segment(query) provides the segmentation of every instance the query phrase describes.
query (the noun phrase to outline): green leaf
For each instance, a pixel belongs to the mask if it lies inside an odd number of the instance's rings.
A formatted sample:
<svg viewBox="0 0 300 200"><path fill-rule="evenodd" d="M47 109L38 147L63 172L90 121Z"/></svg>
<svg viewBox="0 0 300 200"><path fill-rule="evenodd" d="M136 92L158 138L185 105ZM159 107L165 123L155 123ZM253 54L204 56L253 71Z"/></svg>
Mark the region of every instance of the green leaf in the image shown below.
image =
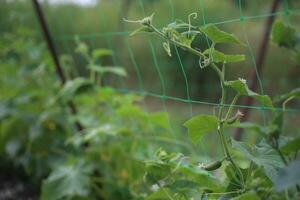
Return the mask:
<svg viewBox="0 0 300 200"><path fill-rule="evenodd" d="M149 115L150 121L155 126L161 127L165 129L170 129L170 126L168 113L164 112L154 112L156 113L152 113Z"/></svg>
<svg viewBox="0 0 300 200"><path fill-rule="evenodd" d="M296 88L291 91L287 93L276 97L276 98L273 100L277 102L286 100L287 99L292 97L295 98L300 98L300 88Z"/></svg>
<svg viewBox="0 0 300 200"><path fill-rule="evenodd" d="M186 179L177 179L179 180L175 180L169 187L173 190L172 191L181 193L186 192L190 192L191 190L195 190L199 188L200 187L202 187L199 184L193 181Z"/></svg>
<svg viewBox="0 0 300 200"><path fill-rule="evenodd" d="M226 190L226 192L230 192L239 190L243 189L243 186L241 182L238 177L239 177L239 175L236 171L232 164L228 164L225 169L225 172L228 179L228 184ZM245 169L239 168L243 176L244 181L247 181L248 175L248 169ZM236 195L237 194L232 194L231 197L235 197Z"/></svg>
<svg viewBox="0 0 300 200"><path fill-rule="evenodd" d="M199 115L192 118L186 122L184 124L185 127L188 128L188 133L191 140L194 144L201 140L202 136L207 133L212 131L217 130L218 123L218 119L214 116L210 115Z"/></svg>
<svg viewBox="0 0 300 200"><path fill-rule="evenodd" d="M105 67L97 65L90 65L87 67L93 71L97 72L101 74L107 73L111 73L119 76L127 76L127 72L124 69L124 68L116 66L105 66Z"/></svg>
<svg viewBox="0 0 300 200"><path fill-rule="evenodd" d="M228 86L234 89L237 93L241 95L248 96L252 97L257 100L262 104L267 107L273 109L273 104L269 96L265 95L261 95L254 92L249 89L246 83L246 80L240 79L232 81L227 81L225 82L226 86Z"/></svg>
<svg viewBox="0 0 300 200"><path fill-rule="evenodd" d="M153 184L154 184L168 176L170 173L171 167L170 165L166 163L161 161L151 160L146 162L146 168L145 166L146 173L144 177L144 178L148 183Z"/></svg>
<svg viewBox="0 0 300 200"><path fill-rule="evenodd" d="M140 27L132 32L131 32L129 36L133 36L140 33L149 33L153 32L153 30L147 26L142 26Z"/></svg>
<svg viewBox="0 0 300 200"><path fill-rule="evenodd" d="M281 147L281 151L286 154L293 153L299 150L300 150L300 137L296 137L298 138L293 138L293 139L289 141Z"/></svg>
<svg viewBox="0 0 300 200"><path fill-rule="evenodd" d="M260 134L264 136L265 136L266 132L264 127L263 127L258 124L249 122L246 122L242 123L235 123L229 126L234 127L245 129L249 129L255 131L255 132Z"/></svg>
<svg viewBox="0 0 300 200"><path fill-rule="evenodd" d="M173 195L171 190L167 188L162 187L158 189L158 190L151 194L147 197L146 196L146 200L168 200L176 198Z"/></svg>
<svg viewBox="0 0 300 200"><path fill-rule="evenodd" d="M270 134L271 136L275 136L278 138L281 132L281 129L279 124L275 124L271 123L267 126L262 126L258 124L248 122L242 123L239 123L239 122L228 126L230 127L234 127L246 129L252 130L257 133L261 135L261 136L265 138L269 138ZM279 119L278 117L277 119Z"/></svg>
<svg viewBox="0 0 300 200"><path fill-rule="evenodd" d="M193 32L194 33L190 33L190 35L186 33L187 34L183 34L183 33L179 35L178 39L180 42L181 43L188 47L191 47L192 43L195 38L196 34Z"/></svg>
<svg viewBox="0 0 300 200"><path fill-rule="evenodd" d="M213 43L217 44L218 43L230 43L239 45L243 45L243 44L237 37L232 34L227 33L223 31L222 31L214 25L213 24L209 24L202 27L200 27L200 31L204 33L211 39Z"/></svg>
<svg viewBox="0 0 300 200"><path fill-rule="evenodd" d="M211 175L210 172L205 171L207 170L200 169L197 165L193 164L183 164L185 163L181 164L177 171L179 172L177 173L183 174L185 178L187 178L192 181L198 184L199 186L199 188L203 188L207 189L208 188L215 191L222 191L223 189L221 184L220 186L218 179Z"/></svg>
<svg viewBox="0 0 300 200"><path fill-rule="evenodd" d="M43 181L42 185L42 189L41 200L57 200L62 198L66 199L79 196L80 197L87 197L89 193L90 184L89 175L91 174L92 170L91 166L83 162L77 162L79 163L64 165L60 166L53 171L46 180Z"/></svg>
<svg viewBox="0 0 300 200"><path fill-rule="evenodd" d="M216 50L213 48L208 48L210 49L206 49L203 53L207 55L211 55L213 59L213 62L220 63L225 63L240 62L245 60L245 56L243 55L227 55L221 52Z"/></svg>
<svg viewBox="0 0 300 200"><path fill-rule="evenodd" d="M95 60L98 58L105 56L109 56L113 55L113 51L112 51L108 49L96 49L92 51L92 58Z"/></svg>
<svg viewBox="0 0 300 200"><path fill-rule="evenodd" d="M280 22L279 20L274 23L272 31L272 41L276 43L280 46L289 48L293 48L296 44L296 31L293 27L286 25L281 21Z"/></svg>
<svg viewBox="0 0 300 200"><path fill-rule="evenodd" d="M94 144L100 143L103 137L103 136L110 135L117 135L120 128L117 127L111 124L106 123L97 127L89 129L84 131L83 134L77 134L69 138L66 142L66 144L72 144L77 147L84 144L85 143Z"/></svg>
<svg viewBox="0 0 300 200"><path fill-rule="evenodd" d="M277 191L283 191L284 189L292 187L299 183L300 183L300 160L298 160L291 163L287 166L280 170L279 170L278 174L274 179L274 184Z"/></svg>
<svg viewBox="0 0 300 200"><path fill-rule="evenodd" d="M259 196L254 192L249 192L245 193L239 196L232 199L233 200L260 200Z"/></svg>
<svg viewBox="0 0 300 200"><path fill-rule="evenodd" d="M276 151L273 148L266 144L262 144L261 146L257 146L251 147L247 144L243 142L239 142L232 139L232 146L233 148L238 150L248 159L252 161L259 166L263 167L264 170L266 174L270 179L274 178L277 172L277 169L283 167L283 163L280 157Z"/></svg>
<svg viewBox="0 0 300 200"><path fill-rule="evenodd" d="M66 82L61 90L58 96L66 101L71 100L74 96L87 90L92 88L93 86L92 82L90 80L83 78L77 78Z"/></svg>

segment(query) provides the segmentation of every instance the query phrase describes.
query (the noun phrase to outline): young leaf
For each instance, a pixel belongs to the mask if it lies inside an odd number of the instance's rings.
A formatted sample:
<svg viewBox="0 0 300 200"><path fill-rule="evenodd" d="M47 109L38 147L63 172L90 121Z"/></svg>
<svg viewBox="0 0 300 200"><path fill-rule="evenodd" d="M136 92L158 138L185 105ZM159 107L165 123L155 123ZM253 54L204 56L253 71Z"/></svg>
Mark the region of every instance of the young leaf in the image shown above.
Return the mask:
<svg viewBox="0 0 300 200"><path fill-rule="evenodd" d="M186 122L184 124L185 127L188 128L188 133L191 140L194 144L198 142L202 137L205 134L212 131L217 130L218 123L218 119L215 116L211 115L199 115L192 118Z"/></svg>
<svg viewBox="0 0 300 200"><path fill-rule="evenodd" d="M178 40L183 44L188 47L191 47L191 45L193 41L194 40L196 35L194 34L196 33L189 33L191 34L190 36L187 34L183 34L183 32L180 36L179 34Z"/></svg>
<svg viewBox="0 0 300 200"><path fill-rule="evenodd" d="M187 23L182 20L178 19L175 20L175 21L167 25L167 28L170 29L174 30L179 29L188 29L190 26L191 25Z"/></svg>
<svg viewBox="0 0 300 200"><path fill-rule="evenodd" d="M127 76L127 74L125 70L124 69L124 68L116 66L107 66L103 67L98 65L89 65L88 68L92 70L101 74L107 73L111 73L119 76Z"/></svg>
<svg viewBox="0 0 300 200"><path fill-rule="evenodd" d="M270 179L274 178L277 172L277 169L283 167L283 163L280 157L276 151L272 149L269 145L265 144L260 145L262 146L257 146L251 147L247 144L243 142L239 142L232 139L232 146L235 150L236 149L242 153L246 158L252 161L259 166L263 167L264 170L266 174Z"/></svg>
<svg viewBox="0 0 300 200"><path fill-rule="evenodd" d="M216 50L213 48L209 48L204 51L203 54L210 55L212 56L213 62L220 63L225 63L240 62L245 60L245 56L243 55L227 55L221 52Z"/></svg>
<svg viewBox="0 0 300 200"><path fill-rule="evenodd" d="M138 28L137 29L132 32L131 32L129 36L133 36L140 33L150 33L154 31L149 27L147 26L143 26Z"/></svg>
<svg viewBox="0 0 300 200"><path fill-rule="evenodd" d="M280 46L289 48L293 48L296 44L296 31L294 28L284 24L283 22L278 20L274 23L272 31L272 41L276 43Z"/></svg>
<svg viewBox="0 0 300 200"><path fill-rule="evenodd" d="M92 51L92 56L95 61L98 57L99 58L105 56L109 56L113 55L113 51L112 51L108 49L96 49Z"/></svg>
<svg viewBox="0 0 300 200"><path fill-rule="evenodd" d="M287 166L280 170L279 170L278 174L274 179L275 187L277 191L282 191L287 188L294 186L298 183L300 183L300 160L298 160L291 163Z"/></svg>
<svg viewBox="0 0 300 200"><path fill-rule="evenodd" d="M92 170L91 166L90 166L85 163L82 162L71 165L63 165L54 170L47 179L43 181L42 185L42 189L41 200L49 200L68 199L74 197L87 197L89 192L90 183L89 176L91 174Z"/></svg>
<svg viewBox="0 0 300 200"><path fill-rule="evenodd" d="M230 81L226 81L226 85L234 89L237 93L241 95L248 96L252 97L257 100L262 104L265 106L270 108L273 109L273 104L269 96L265 95L261 95L254 92L249 89L247 85L245 80L241 79L237 79L239 80Z"/></svg>
<svg viewBox="0 0 300 200"><path fill-rule="evenodd" d="M211 39L213 43L217 44L218 43L230 43L239 45L243 45L243 44L237 37L232 34L227 33L221 30L214 25L213 24L209 24L202 27L200 27L200 31L204 33Z"/></svg>

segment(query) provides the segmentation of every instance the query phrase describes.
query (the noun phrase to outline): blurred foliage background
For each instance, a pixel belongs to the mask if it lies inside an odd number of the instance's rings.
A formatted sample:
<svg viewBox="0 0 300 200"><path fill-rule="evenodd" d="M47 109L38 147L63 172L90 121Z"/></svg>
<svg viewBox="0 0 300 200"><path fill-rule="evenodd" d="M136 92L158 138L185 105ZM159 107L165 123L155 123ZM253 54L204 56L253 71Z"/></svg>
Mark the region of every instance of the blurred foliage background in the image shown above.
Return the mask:
<svg viewBox="0 0 300 200"><path fill-rule="evenodd" d="M139 19L155 12L154 22L159 28L175 19L182 19L186 21L189 13L198 12L198 19L192 20L193 24L215 23L221 28L238 36L248 46L242 47L228 46L222 47L224 52L233 53L244 53L247 57L245 62L230 65L230 73L228 77L242 77L251 83L250 74L255 68L255 58L262 39L266 21L270 14L272 0L261 1L257 0L227 0L223 1L217 0L96 0L86 4L74 1L62 0L57 1L45 0L41 3L58 52L65 68L72 67L76 69L77 75L87 75L86 62L82 56L75 52L76 43L75 38L79 39L87 44L91 50L99 48L108 48L114 52L112 56L106 57L100 61L104 65L112 65L124 67L128 73L128 77L106 77L104 81L105 85L112 86L123 92L131 91L145 94L146 106L147 110L162 110L171 113L171 120L175 122L173 127L180 127L180 122L193 115L200 111L213 110L212 106L205 103L216 103L220 95L217 79L211 70L201 70L198 66L198 59L179 49L178 54L170 57L163 50L161 41L150 35L140 35L133 38L128 37L130 31L136 29L133 25L124 23L123 18L132 19ZM292 89L300 85L300 62L293 58L290 52L278 47L270 42L270 46L263 69L260 73L264 93L274 96ZM5 0L0 2L0 31L1 37L5 37L8 33L13 33L16 37L20 35L43 42L43 38L31 2L23 0ZM275 15L292 25L299 23L300 13L300 1L283 1ZM190 99L204 103L197 103L193 104L162 98L162 95L188 100L187 89L188 87ZM199 37L194 44L204 50L207 46L206 38ZM260 110L254 109L250 115L257 121L262 122ZM292 130L297 120L296 113L290 113ZM33 47L29 53L34 57L40 54ZM187 76L187 84L185 81L181 65ZM72 60L64 59L66 55L71 56ZM0 48L4 49L5 45L2 41ZM300 105L293 105L295 109ZM161 76L157 73L159 68Z"/></svg>
<svg viewBox="0 0 300 200"><path fill-rule="evenodd" d="M200 24L215 23L222 29L236 35L248 45L241 47L221 46L222 51L230 53L244 53L247 57L245 62L230 65L230 73L228 77L242 77L251 83L250 74L255 68L255 58L261 42L266 21L270 14L272 0L149 0L97 0L85 5L62 0L57 1L45 0L41 3L60 58L65 70L69 67L75 68L77 74L73 76L88 76L85 59L79 54L75 52L76 44L75 37L87 44L91 50L99 48L105 48L110 49L114 52L112 56L101 59L101 64L109 66L123 66L128 73L128 77L105 76L104 85L111 86L122 92L135 92L145 96L145 103L139 103L149 111L167 111L170 115L171 122L176 133L183 137L181 123L192 115L213 110L213 106L206 103L214 103L218 101L220 94L217 78L211 70L201 70L198 65L198 59L179 49L177 53L170 57L165 53L160 40L151 35L140 35L133 38L128 37L131 30L135 29L135 25L127 24L122 19L140 19L155 12L154 22L159 28L177 19L188 20L187 16L193 12L198 12L198 19L192 20L192 24ZM48 66L51 61L48 54L31 2L26 0L1 0L0 5L0 55L6 55L6 47L10 45L21 52L9 53L9 57L16 57L20 54L27 54L26 58L20 58L21 65L26 65L26 70L42 64ZM300 61L291 56L290 52L271 43L263 69L260 73L264 93L274 96L300 86ZM53 78L39 80L29 76L32 71L19 71L13 68L14 63L2 64L7 68L1 67L0 71L1 81L9 84L11 90L0 91L0 99L3 101L12 97L21 90L26 83L31 88L40 88L39 92L46 91L55 94L51 87L47 88ZM297 25L300 21L300 1L285 0L274 15L292 25ZM299 119L297 112L291 112L286 116L290 119L287 128L298 134L299 130L295 128ZM251 113L251 118L262 123L262 115L260 109L254 109ZM201 49L207 48L206 38L200 37L195 40L195 45ZM191 104L186 102L163 98L163 95L183 99L190 99L200 102ZM33 116L36 107L46 105L31 104L32 108L26 108L28 113ZM61 120L61 122L54 112L52 119L58 120L62 127L68 122ZM46 71L41 70L40 73L53 73L54 69L45 67ZM214 143L213 141L200 146L204 149ZM188 81L186 84L181 64L187 76ZM208 154L213 155L218 153L212 149ZM255 140L256 136L247 136L249 140ZM299 104L293 103L292 108L299 108ZM42 176L45 171L41 170L36 176ZM42 58L47 63L37 64ZM24 98L18 100L24 103L29 99ZM12 77L22 80L17 83ZM22 49L24 40L28 44ZM36 62L27 62L27 58ZM57 146L61 145L54 140L53 141ZM35 166L27 170L39 168ZM190 92L187 96L187 87ZM22 130L22 125L17 127ZM214 136L206 136L212 139ZM157 72L159 68L161 75Z"/></svg>
<svg viewBox="0 0 300 200"><path fill-rule="evenodd" d="M65 68L71 67L76 69L76 76L81 75L87 76L86 62L82 55L75 52L76 44L75 37L87 44L91 50L99 48L105 48L110 49L114 52L112 56L101 59L101 64L111 66L123 66L129 75L125 77L105 76L104 85L111 86L122 92L128 92L132 91L145 96L145 103L141 104L149 111L166 111L171 113L171 120L175 130L182 129L181 122L193 115L202 112L209 112L214 109L210 103L218 102L220 94L217 78L211 70L201 70L198 64L198 59L178 48L178 56L173 49L173 56L169 57L162 47L162 42L154 36L142 34L132 38L128 36L135 26L124 22L122 18L133 19L140 19L155 12L154 22L158 27L162 27L176 19L188 20L187 16L193 12L198 12L198 18L192 21L193 25L200 24L215 23L222 29L238 36L247 46L243 47L229 46L220 46L222 51L230 53L242 53L247 56L244 62L230 65L230 74L226 74L229 78L242 77L251 83L250 74L256 67L255 63L256 53L260 47L267 18L270 16L272 0L261 1L257 0L173 0L97 0L85 1L51 0L41 1L48 25L54 39L55 45ZM263 87L263 92L273 97L278 94L286 92L300 85L300 62L295 59L290 52L278 47L270 41L269 48L263 69L260 73ZM0 31L1 37L5 37L8 33L13 33L17 37L22 35L26 38L44 42L31 2L24 0L5 0L0 2ZM292 25L299 23L300 15L300 1L282 1L275 15ZM262 124L262 112L258 109L251 109L251 118ZM194 45L202 49L208 48L206 38L198 37ZM296 125L297 119L297 113L288 113L291 131ZM189 103L161 97L163 95L183 99L189 99L200 102L196 103ZM31 56L38 58L40 52L33 47L29 51ZM187 76L187 84L185 80L181 65ZM1 41L1 50L6 45ZM293 108L300 107L294 103ZM12 93L16 87L12 85ZM187 87L190 92L187 96ZM159 68L161 76L157 73Z"/></svg>
<svg viewBox="0 0 300 200"><path fill-rule="evenodd" d="M60 54L69 54L73 56L76 66L81 74L86 72L81 66L84 60L74 53L74 39L76 35L88 44L92 48L107 47L115 52L112 58L104 60L103 63L120 65L126 68L130 76L124 80L111 80L106 84L129 90L140 91L141 87L134 67L133 58L140 70L144 91L162 94L161 84L154 62L154 56L161 71L165 84L166 95L187 98L183 75L176 55L170 58L164 53L159 40L154 40L149 35L155 54L151 55L151 49L148 42L144 35L132 39L127 37L130 30L135 28L123 23L123 18L138 19L155 12L155 23L160 27L171 22L174 18L187 20L188 13L197 12L200 17L192 22L195 24L218 23L222 29L231 31L244 41L248 38L251 51L247 48L239 49L227 47L226 52L243 52L248 56L246 62L232 66L232 72L228 76L237 77L246 77L254 67L253 59L261 41L264 25L269 12L272 1L268 0L263 2L249 1L234 1L202 0L198 1L190 0L185 1L169 0L153 0L149 1L127 0L122 1L114 0L106 0L96 1L91 5L84 6L62 0L55 4L45 0L43 5L46 17ZM263 72L262 72L264 91L271 95L282 92L299 85L299 68L297 63L285 52L271 44L272 46L267 58ZM183 51L179 51L180 56L188 77L192 99L196 100L214 102L218 97L218 91L215 83L216 79L209 71L201 71L197 66L198 60L188 55ZM1 7L1 31L6 31L16 29L22 24L36 31L36 36L41 37L31 5L30 1L17 1L13 3L9 1L3 1ZM296 14L286 16L284 3L277 12L292 24L297 22L299 18L299 2L291 1L288 7ZM198 38L195 44L201 48L205 48L206 42L204 38ZM241 23L241 14L247 19ZM239 8L241 3L242 13Z"/></svg>
<svg viewBox="0 0 300 200"><path fill-rule="evenodd" d="M164 53L161 42L157 40L153 40L151 36L145 37L144 35L133 38L128 38L128 33L136 27L123 23L123 18L138 19L155 12L155 24L161 27L175 19L187 20L188 13L197 12L199 16L193 22L194 24L215 23L225 30L229 30L238 36L243 41L249 40L249 46L244 48L226 47L225 52L238 52L247 54L247 61L231 66L231 72L228 76L246 78L255 67L253 60L262 39L264 25L267 18L270 14L271 0L260 2L256 1L234 0L219 1L215 0L188 0L184 1L176 0L104 0L94 1L90 4L84 5L62 0L53 2L45 0L43 6L49 26L55 40L56 47L60 55L69 54L73 57L79 73L85 74L83 59L74 52L75 36L77 36L92 48L106 47L114 51L114 55L110 58L103 60L104 64L123 66L129 73L129 77L115 80L106 80L106 85L113 85L118 88L129 90L151 92L157 94L162 94L162 84L156 69L154 59L162 74L166 95L183 98L187 98L185 82L177 56L170 57ZM272 45L261 74L265 93L273 95L286 91L299 85L299 64L289 56L289 53ZM209 70L201 70L197 66L198 60L179 49L179 55L187 75L191 99L210 102L216 102L219 92L216 88L216 79ZM37 37L42 39L30 1L1 1L1 32L17 30L23 26L35 31ZM293 24L299 20L299 2L290 0L288 5L282 4L276 14ZM203 49L207 46L205 38L198 38L195 45ZM139 82L134 64L139 68L142 80ZM286 16L286 5L292 13ZM152 55L149 40L155 52ZM240 19L242 15L246 19L243 23Z"/></svg>

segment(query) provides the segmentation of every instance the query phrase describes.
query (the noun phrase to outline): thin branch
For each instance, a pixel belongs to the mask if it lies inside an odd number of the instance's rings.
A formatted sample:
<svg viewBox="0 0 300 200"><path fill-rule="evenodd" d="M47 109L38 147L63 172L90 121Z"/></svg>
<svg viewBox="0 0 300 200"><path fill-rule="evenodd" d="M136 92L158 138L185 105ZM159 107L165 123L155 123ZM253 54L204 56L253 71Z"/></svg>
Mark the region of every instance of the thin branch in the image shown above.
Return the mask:
<svg viewBox="0 0 300 200"><path fill-rule="evenodd" d="M59 62L58 56L52 40L52 38L45 19L44 14L38 0L32 0L33 5L43 34L47 44L49 50L55 65L56 74L57 74L60 80L61 84L61 86L63 86L67 80L65 76L62 68ZM77 114L77 109L75 105L72 101L69 101L67 104L72 114L75 115ZM79 121L75 121L75 125L78 131L82 131L84 128L80 122Z"/></svg>

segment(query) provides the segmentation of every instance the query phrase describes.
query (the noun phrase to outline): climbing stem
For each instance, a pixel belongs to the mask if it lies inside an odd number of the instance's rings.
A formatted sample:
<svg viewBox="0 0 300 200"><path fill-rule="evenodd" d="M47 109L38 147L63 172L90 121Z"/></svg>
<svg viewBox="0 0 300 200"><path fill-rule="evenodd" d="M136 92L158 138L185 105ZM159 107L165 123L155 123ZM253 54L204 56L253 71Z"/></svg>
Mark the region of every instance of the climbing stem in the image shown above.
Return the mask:
<svg viewBox="0 0 300 200"><path fill-rule="evenodd" d="M238 175L239 180L241 181L242 185L244 185L244 181L243 176L241 171L237 166L232 158L232 157L229 150L227 141L225 138L223 131L223 123L224 123L222 119L223 119L224 105L226 101L226 97L227 93L226 88L224 85L225 75L225 66L223 66L221 73L222 73L220 78L222 93L220 104L220 106L218 118L218 135L219 135L226 158L232 165L234 169L234 170Z"/></svg>
<svg viewBox="0 0 300 200"><path fill-rule="evenodd" d="M240 96L238 93L233 99L229 107L226 115L224 121L228 120L228 119L232 112L233 108Z"/></svg>
<svg viewBox="0 0 300 200"><path fill-rule="evenodd" d="M222 118L223 120L224 105L226 101L226 93L227 95L225 84L225 66L224 64L222 70L205 55L202 52L195 49L191 47L181 43L169 37L164 33L151 24L147 26L155 33L162 38L168 41L169 43L181 48L203 59L210 60L209 66L215 71L219 78L222 90L222 95L221 99L219 112L218 117L218 133L223 149L225 155L227 160L231 163L235 171L238 175L238 177L241 182L243 186L244 184L243 176L240 170L235 163L230 153L227 142L224 136L223 129L223 123ZM233 106L238 97L237 96L233 103L232 103L231 107L234 107Z"/></svg>

